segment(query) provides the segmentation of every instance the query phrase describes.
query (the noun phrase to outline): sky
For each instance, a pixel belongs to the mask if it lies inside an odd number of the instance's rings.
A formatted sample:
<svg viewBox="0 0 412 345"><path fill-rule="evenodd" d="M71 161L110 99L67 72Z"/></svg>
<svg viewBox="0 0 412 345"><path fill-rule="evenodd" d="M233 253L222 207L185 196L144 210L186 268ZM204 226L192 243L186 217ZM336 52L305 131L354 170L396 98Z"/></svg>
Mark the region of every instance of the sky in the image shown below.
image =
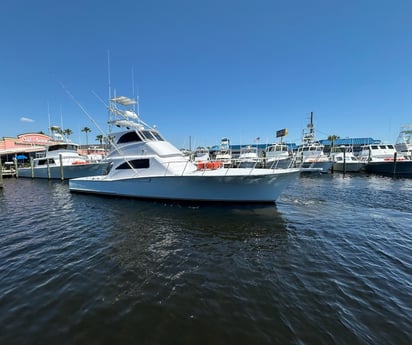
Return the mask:
<svg viewBox="0 0 412 345"><path fill-rule="evenodd" d="M402 0L131 0L103 1L99 0L1 0L0 17L0 138L41 131L47 133L49 125L58 125L72 130L71 140L84 144L86 139L82 128L89 126L88 141L97 143L94 138L107 130L107 103L109 93L139 98L139 114L142 120L157 127L164 137L180 148L217 145L224 136L230 138L232 144L253 144L258 137L261 143L277 142L276 131L287 127L289 133L283 141L299 143L309 120L310 112L314 113L315 134L319 140L335 134L341 138L370 137L387 142L395 142L401 126L412 124L412 0Z"/></svg>

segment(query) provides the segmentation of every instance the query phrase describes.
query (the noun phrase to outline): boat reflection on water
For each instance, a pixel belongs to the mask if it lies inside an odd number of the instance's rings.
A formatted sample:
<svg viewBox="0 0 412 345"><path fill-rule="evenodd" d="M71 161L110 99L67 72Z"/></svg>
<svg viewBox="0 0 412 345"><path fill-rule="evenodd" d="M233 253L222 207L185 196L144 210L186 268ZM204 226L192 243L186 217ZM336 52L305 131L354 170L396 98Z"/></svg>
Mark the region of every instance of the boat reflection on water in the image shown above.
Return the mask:
<svg viewBox="0 0 412 345"><path fill-rule="evenodd" d="M189 285L196 282L199 275L222 283L227 280L225 265L233 265L233 260L238 261L237 257L245 255L245 261L249 262L248 256L262 256L271 255L287 251L289 237L286 228L286 222L275 206L206 206L197 206L174 204L166 204L136 200L106 200L107 203L122 203L117 212L118 220L113 219L109 239L111 243L109 256L121 267L123 272L117 271L121 275L139 274L139 283L122 290L126 295L139 296L144 292L149 301L159 297L149 294L146 285L154 284L163 291L153 291L153 294L168 295L180 286L185 286L190 289Z"/></svg>

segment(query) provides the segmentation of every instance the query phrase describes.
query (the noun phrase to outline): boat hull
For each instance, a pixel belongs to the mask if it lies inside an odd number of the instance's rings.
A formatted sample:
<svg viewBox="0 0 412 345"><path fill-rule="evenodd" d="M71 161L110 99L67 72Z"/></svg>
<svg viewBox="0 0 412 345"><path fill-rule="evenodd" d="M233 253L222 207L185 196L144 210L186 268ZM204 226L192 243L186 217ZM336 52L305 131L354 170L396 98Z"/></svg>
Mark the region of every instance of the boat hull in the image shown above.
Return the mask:
<svg viewBox="0 0 412 345"><path fill-rule="evenodd" d="M177 201L216 202L257 203L274 203L286 186L299 175L300 169L290 169L284 172L274 173L274 170L264 169L238 169L220 169L221 173L215 171L176 176L164 176L142 177L119 179L111 179L105 176L74 179L69 181L69 187L72 192L78 192L138 198ZM251 174L252 171L260 171L256 174ZM232 170L236 171L231 175Z"/></svg>
<svg viewBox="0 0 412 345"><path fill-rule="evenodd" d="M371 173L387 176L402 177L412 177L412 160L404 160L400 161L370 162L366 164L365 169L366 172Z"/></svg>
<svg viewBox="0 0 412 345"><path fill-rule="evenodd" d="M284 159L267 160L265 164L267 168L273 169L277 168L278 169L285 169L290 167L292 163L292 159L288 158L282 158Z"/></svg>
<svg viewBox="0 0 412 345"><path fill-rule="evenodd" d="M322 173L328 173L331 169L333 165L333 162L331 161L314 161L316 162L309 161L303 162L300 167L305 169L310 168L320 169L317 171L320 171ZM310 172L310 170L304 170L304 172Z"/></svg>
<svg viewBox="0 0 412 345"><path fill-rule="evenodd" d="M108 163L92 163L77 165L71 165L63 166L63 176L62 174L62 170L60 166L51 166L48 168L45 166L38 167L18 168L18 177L29 178L52 179L69 179L90 176L97 176L102 174L108 166Z"/></svg>
<svg viewBox="0 0 412 345"><path fill-rule="evenodd" d="M348 163L338 162L333 164L333 171L342 172L359 172L364 170L365 164L361 162L352 162Z"/></svg>

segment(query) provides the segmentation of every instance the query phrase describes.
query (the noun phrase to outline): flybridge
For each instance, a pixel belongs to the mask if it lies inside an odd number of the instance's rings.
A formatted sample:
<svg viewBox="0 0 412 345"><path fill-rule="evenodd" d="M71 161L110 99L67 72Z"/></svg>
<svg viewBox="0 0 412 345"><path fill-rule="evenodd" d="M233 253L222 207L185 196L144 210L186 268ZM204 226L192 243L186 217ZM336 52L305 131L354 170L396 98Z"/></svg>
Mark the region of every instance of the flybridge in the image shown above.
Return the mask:
<svg viewBox="0 0 412 345"><path fill-rule="evenodd" d="M144 128L144 127L140 120L138 114L134 110L128 109L121 109L117 106L120 105L126 107L130 107L136 105L137 101L128 97L122 96L110 98L110 104L108 107L110 114L110 119L108 122L109 124L114 125L118 127L124 127L127 129L133 128L139 130Z"/></svg>
<svg viewBox="0 0 412 345"><path fill-rule="evenodd" d="M111 112L121 116L125 117L125 118L138 119L138 115L133 111L127 110L121 110L117 108L113 107L108 107L108 110Z"/></svg>
<svg viewBox="0 0 412 345"><path fill-rule="evenodd" d="M119 97L112 98L111 101L126 106L128 106L137 104L137 101L127 97L123 96L119 96Z"/></svg>

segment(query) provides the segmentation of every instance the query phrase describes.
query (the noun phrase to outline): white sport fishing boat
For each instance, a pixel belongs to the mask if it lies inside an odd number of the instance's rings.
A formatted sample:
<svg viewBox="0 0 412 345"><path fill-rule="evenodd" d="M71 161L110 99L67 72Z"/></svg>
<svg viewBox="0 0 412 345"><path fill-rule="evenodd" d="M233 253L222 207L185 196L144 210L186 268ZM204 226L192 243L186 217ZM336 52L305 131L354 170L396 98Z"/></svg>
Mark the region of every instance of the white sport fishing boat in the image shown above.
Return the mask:
<svg viewBox="0 0 412 345"><path fill-rule="evenodd" d="M412 158L412 125L406 125L402 127L401 128L401 129L396 142L395 147L396 151L402 156L406 156L407 157Z"/></svg>
<svg viewBox="0 0 412 345"><path fill-rule="evenodd" d="M54 143L46 147L46 151L41 156L31 159L30 166L20 167L17 170L17 177L50 179L61 179L61 180L94 175L100 175L107 169L108 164L102 161L91 160L91 159L78 153L79 145L70 141L59 133L59 127L53 126L51 129Z"/></svg>
<svg viewBox="0 0 412 345"><path fill-rule="evenodd" d="M381 143L382 144L376 144L364 145L360 154L361 161L365 162L365 172L394 177L412 177L412 161L409 156L403 156L397 152L394 145Z"/></svg>
<svg viewBox="0 0 412 345"><path fill-rule="evenodd" d="M340 151L331 153L331 157L334 162L333 167L333 171L344 172L360 172L364 170L365 166L365 162L360 160L357 156L355 156L351 147L346 147L344 146L340 148Z"/></svg>
<svg viewBox="0 0 412 345"><path fill-rule="evenodd" d="M287 168L291 166L292 160L287 144L279 143L274 143L267 147L264 152L265 154L265 166L271 168Z"/></svg>
<svg viewBox="0 0 412 345"><path fill-rule="evenodd" d="M263 203L274 203L281 193L289 183L299 176L300 168L280 169L226 168L221 164L205 164L200 166L193 162L178 149L162 137L158 130L147 125L139 117L126 119L119 108L133 103L131 99L124 97L117 97L110 100L110 107L117 110L111 112L111 124L122 127L123 131L116 133L110 133L109 137L112 138L112 148L107 158L111 167L106 175L78 178L69 181L69 187L72 192L78 192L128 197L174 201Z"/></svg>
<svg viewBox="0 0 412 345"><path fill-rule="evenodd" d="M226 167L231 167L232 165L232 152L230 146L230 140L227 138L222 138L221 140L219 149L216 154L215 159L217 161L223 162L222 163L225 168Z"/></svg>
<svg viewBox="0 0 412 345"><path fill-rule="evenodd" d="M310 117L310 122L307 126L309 130L308 132L304 132L302 140L302 144L298 146L297 151L295 155L295 164L300 167L305 169L305 172L312 172L316 170L310 168L320 169L320 173L328 173L332 167L334 162L324 153L324 145L317 141L315 137L313 121L313 112L311 112Z"/></svg>

